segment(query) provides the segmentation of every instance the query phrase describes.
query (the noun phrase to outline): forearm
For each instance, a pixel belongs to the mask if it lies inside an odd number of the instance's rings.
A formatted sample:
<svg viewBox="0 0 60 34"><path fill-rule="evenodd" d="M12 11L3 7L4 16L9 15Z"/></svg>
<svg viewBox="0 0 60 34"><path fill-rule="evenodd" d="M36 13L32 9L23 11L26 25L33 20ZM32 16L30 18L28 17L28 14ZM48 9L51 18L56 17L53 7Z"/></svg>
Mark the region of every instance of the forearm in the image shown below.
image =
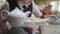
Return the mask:
<svg viewBox="0 0 60 34"><path fill-rule="evenodd" d="M36 11L36 12L33 13L35 16L40 18L42 15L42 13Z"/></svg>
<svg viewBox="0 0 60 34"><path fill-rule="evenodd" d="M40 11L36 5L35 8L33 10L33 14L37 17L41 17L43 15Z"/></svg>
<svg viewBox="0 0 60 34"><path fill-rule="evenodd" d="M33 13L35 16L40 18L43 14L42 14L35 3L33 1Z"/></svg>

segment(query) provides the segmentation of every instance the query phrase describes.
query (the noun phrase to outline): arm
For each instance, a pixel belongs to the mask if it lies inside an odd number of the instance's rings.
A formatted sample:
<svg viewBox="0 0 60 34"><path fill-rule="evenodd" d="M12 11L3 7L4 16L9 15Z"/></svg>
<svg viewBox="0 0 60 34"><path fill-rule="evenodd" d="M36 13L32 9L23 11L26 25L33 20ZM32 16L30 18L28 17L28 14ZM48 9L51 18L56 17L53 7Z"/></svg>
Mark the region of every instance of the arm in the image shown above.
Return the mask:
<svg viewBox="0 0 60 34"><path fill-rule="evenodd" d="M37 17L41 17L42 15L42 14L39 10L37 6L38 5L35 5L34 1L33 4L33 14Z"/></svg>

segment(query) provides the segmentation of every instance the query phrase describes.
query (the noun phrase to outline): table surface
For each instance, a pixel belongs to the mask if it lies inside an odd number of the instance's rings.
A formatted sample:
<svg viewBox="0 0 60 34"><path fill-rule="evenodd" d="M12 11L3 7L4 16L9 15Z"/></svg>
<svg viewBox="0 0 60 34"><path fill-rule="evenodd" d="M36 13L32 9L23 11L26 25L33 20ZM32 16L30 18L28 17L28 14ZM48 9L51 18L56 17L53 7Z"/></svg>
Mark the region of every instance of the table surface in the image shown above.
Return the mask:
<svg viewBox="0 0 60 34"><path fill-rule="evenodd" d="M60 34L60 25L56 25L48 24L50 23L46 22L45 23L46 19L35 19L37 20L33 19L32 20L28 20L27 23L25 23L27 27L29 24L33 24L34 26L38 26L36 25L41 26L42 30L42 34Z"/></svg>

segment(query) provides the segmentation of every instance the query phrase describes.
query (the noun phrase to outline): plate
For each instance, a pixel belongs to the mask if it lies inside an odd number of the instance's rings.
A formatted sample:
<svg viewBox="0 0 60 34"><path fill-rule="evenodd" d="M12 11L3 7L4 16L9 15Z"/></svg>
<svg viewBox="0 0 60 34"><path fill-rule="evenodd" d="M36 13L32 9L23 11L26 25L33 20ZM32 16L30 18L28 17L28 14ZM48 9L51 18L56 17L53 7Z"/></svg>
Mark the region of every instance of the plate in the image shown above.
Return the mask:
<svg viewBox="0 0 60 34"><path fill-rule="evenodd" d="M60 15L56 15L54 16L52 15L47 18L49 19L48 22L49 24L58 25L60 25Z"/></svg>

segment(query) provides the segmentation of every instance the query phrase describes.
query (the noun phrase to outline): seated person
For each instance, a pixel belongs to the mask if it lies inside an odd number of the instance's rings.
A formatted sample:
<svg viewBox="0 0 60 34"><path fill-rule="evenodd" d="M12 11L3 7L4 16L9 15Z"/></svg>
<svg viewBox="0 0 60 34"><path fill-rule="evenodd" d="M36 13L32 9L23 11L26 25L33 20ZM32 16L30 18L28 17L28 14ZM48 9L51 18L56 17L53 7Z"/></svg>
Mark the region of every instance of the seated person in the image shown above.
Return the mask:
<svg viewBox="0 0 60 34"><path fill-rule="evenodd" d="M34 2L33 0L7 0L7 1L4 7L2 7L7 9L5 10L8 10L10 12L13 10L17 7L22 11L25 13L25 12L30 11L31 13L28 17L32 17L31 16L32 12L35 16L40 18L43 14L40 12L37 6ZM16 34L22 34L20 33L26 34L18 30L20 30L24 31L23 28L19 27L15 27L15 29L13 28L12 27L11 31L14 30L15 30L15 31L9 34L11 34L16 33L14 34L18 33ZM15 32L18 31L20 32ZM3 9L2 8L2 10L3 10ZM17 23L16 22L16 24L17 24ZM17 30L17 28L18 28L18 29Z"/></svg>

